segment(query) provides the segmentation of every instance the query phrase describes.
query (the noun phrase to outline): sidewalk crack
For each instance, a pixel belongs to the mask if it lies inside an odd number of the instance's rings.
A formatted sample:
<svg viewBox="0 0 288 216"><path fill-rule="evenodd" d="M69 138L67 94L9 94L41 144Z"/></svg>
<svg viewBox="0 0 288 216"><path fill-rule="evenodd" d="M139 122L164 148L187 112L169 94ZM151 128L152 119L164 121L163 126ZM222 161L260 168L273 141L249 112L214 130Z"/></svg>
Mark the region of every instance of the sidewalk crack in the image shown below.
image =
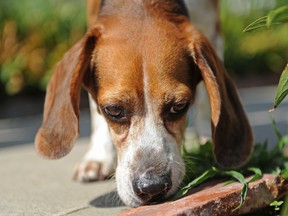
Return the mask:
<svg viewBox="0 0 288 216"><path fill-rule="evenodd" d="M60 213L55 216L66 216L80 211L83 210L90 208L92 206L87 205L73 209L69 210L66 212Z"/></svg>

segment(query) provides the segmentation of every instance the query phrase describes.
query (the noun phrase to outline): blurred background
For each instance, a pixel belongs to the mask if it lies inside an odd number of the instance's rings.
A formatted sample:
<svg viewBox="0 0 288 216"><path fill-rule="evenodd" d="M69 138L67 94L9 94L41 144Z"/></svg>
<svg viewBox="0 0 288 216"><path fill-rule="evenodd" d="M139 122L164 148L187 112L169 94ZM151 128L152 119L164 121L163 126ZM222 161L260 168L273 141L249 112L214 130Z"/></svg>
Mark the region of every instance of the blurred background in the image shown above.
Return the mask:
<svg viewBox="0 0 288 216"><path fill-rule="evenodd" d="M32 142L37 129L40 126L46 85L51 75L51 70L56 63L75 42L82 37L86 29L86 1L72 0L48 0L44 1L34 0L0 0L0 148ZM268 30L260 30L253 32L243 33L244 28L256 19L265 15L271 10L282 5L288 4L288 0L221 0L221 14L222 28L225 45L225 65L236 81L251 123L255 130L255 137L257 142L261 142L267 138L273 143L275 139L271 125L271 117L267 111L272 107L277 84L281 73L288 61L288 24L277 25ZM90 124L87 97L84 93L81 102L81 136L89 136L90 130ZM287 133L288 104L284 102L274 115L282 132Z"/></svg>

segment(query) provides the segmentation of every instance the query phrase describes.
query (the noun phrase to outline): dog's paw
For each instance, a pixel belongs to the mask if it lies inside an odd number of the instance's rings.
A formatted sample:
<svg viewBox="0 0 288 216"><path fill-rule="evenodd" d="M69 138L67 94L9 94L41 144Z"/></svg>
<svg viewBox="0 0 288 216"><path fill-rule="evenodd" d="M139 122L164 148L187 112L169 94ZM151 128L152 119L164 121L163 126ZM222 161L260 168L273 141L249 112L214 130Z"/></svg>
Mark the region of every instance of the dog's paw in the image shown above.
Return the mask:
<svg viewBox="0 0 288 216"><path fill-rule="evenodd" d="M100 180L104 180L110 177L112 177L112 175L115 170L115 169L114 165L110 163L106 163L90 160L83 160L83 161L79 163L76 167L73 178L75 181L84 182L90 182Z"/></svg>

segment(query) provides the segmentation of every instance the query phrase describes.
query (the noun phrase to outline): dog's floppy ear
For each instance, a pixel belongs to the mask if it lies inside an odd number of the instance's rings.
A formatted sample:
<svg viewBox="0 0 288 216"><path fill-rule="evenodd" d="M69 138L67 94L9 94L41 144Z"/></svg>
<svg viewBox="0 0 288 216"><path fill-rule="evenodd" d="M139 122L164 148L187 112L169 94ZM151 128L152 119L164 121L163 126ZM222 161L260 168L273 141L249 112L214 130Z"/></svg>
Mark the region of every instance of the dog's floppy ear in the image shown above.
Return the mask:
<svg viewBox="0 0 288 216"><path fill-rule="evenodd" d="M36 136L35 141L36 149L41 155L50 159L55 159L63 157L71 150L76 139L79 133L79 104L81 87L85 73L89 73L91 57L96 43L97 38L100 34L98 29L93 29L66 53L61 61L55 67L54 72L48 85L45 101L43 123Z"/></svg>
<svg viewBox="0 0 288 216"><path fill-rule="evenodd" d="M211 116L212 138L214 145L214 155L217 162L224 168L237 168L244 164L249 158L252 150L253 140L252 131L237 93L235 85L226 72L223 64L216 55L208 40L191 25L187 23L184 29L184 33L188 43L188 48L194 62L199 69L207 90L210 102Z"/></svg>

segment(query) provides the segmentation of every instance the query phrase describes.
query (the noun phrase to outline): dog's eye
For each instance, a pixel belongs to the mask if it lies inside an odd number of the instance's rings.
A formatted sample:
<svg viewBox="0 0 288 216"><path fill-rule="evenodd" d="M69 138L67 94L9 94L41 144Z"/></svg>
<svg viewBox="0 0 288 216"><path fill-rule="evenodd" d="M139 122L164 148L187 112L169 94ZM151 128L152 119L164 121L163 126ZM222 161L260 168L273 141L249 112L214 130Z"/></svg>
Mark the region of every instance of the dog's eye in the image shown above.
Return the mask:
<svg viewBox="0 0 288 216"><path fill-rule="evenodd" d="M125 112L123 108L124 107L118 106L105 106L107 107L103 107L102 109L105 115L110 119L114 121L122 122L126 121L126 117Z"/></svg>
<svg viewBox="0 0 288 216"><path fill-rule="evenodd" d="M180 113L185 110L186 110L187 106L188 108L188 103L186 102L180 102L176 104L171 107L169 112L172 114L176 114Z"/></svg>
<svg viewBox="0 0 288 216"><path fill-rule="evenodd" d="M164 108L163 113L164 114L163 116L166 122L167 121L176 121L182 117L186 112L188 110L189 106L190 103L186 101L179 101L181 102L171 104L171 103Z"/></svg>

